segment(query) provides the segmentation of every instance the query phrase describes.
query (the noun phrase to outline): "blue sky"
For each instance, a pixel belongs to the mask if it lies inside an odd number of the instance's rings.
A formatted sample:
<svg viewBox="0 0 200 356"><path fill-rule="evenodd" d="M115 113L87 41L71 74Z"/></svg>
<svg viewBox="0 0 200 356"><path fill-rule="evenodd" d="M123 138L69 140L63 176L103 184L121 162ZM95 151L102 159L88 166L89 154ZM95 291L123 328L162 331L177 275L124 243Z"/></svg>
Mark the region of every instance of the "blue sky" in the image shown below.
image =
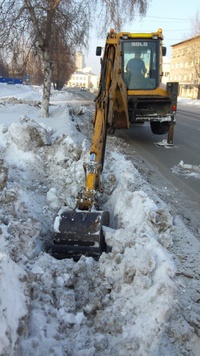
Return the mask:
<svg viewBox="0 0 200 356"><path fill-rule="evenodd" d="M163 1L157 0L151 0L145 17L141 18L139 16L135 16L135 20L130 24L125 24L123 30L130 32L150 32L157 31L158 28L162 28L164 37L164 44L167 48L167 57L170 57L171 53L171 45L183 41L187 38L192 37L194 19L198 11L200 17L200 0L192 0L188 1L178 0L167 0ZM86 65L92 67L92 71L96 74L99 74L100 69L99 58L95 56L96 46L104 46L105 39L99 39L94 35L91 37L89 50L86 54ZM110 26L108 30L109 33Z"/></svg>

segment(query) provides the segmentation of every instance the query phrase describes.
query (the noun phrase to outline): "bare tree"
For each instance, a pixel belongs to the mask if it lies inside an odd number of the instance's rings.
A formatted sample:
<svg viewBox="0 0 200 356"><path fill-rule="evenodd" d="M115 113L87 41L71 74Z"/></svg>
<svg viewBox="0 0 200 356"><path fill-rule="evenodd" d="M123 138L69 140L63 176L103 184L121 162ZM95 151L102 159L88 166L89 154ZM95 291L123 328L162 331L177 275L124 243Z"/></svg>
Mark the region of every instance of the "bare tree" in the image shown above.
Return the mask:
<svg viewBox="0 0 200 356"><path fill-rule="evenodd" d="M191 23L192 27L192 36L196 36L200 35L200 15L199 11L197 11L194 18L193 18Z"/></svg>
<svg viewBox="0 0 200 356"><path fill-rule="evenodd" d="M52 80L54 87L54 89L58 89L58 90L62 89L63 85L69 80L72 74L75 70L75 54L76 50L75 46L66 46L65 41L64 42L60 35L60 30L58 26L54 31L54 32L52 36L52 41L51 54L53 67Z"/></svg>
<svg viewBox="0 0 200 356"><path fill-rule="evenodd" d="M123 29L125 24L130 21L134 21L135 16L144 16L146 13L147 7L150 0L117 0L113 1L109 0L98 0L94 1L90 0L90 6L92 6L93 22L95 23L98 21L99 26L97 26L97 31L99 35L104 35L109 30L108 26L113 27L115 31L119 31Z"/></svg>
<svg viewBox="0 0 200 356"><path fill-rule="evenodd" d="M28 54L26 58L26 61L24 65L23 75L25 76L27 84L29 81L33 84L37 85L41 85L43 82L42 60L41 56L37 55L34 50L35 49L31 49Z"/></svg>
<svg viewBox="0 0 200 356"><path fill-rule="evenodd" d="M13 59L20 54L17 51L17 44L19 44L22 36L25 36L29 44L29 48L34 48L37 53L42 57L43 67L43 97L41 111L41 116L45 117L49 117L49 104L52 75L52 50L54 35L54 30L60 28L59 35L69 48L86 43L87 31L89 27L88 20L88 8L83 6L79 1L45 0L18 0L17 2L13 0L0 1L0 40L1 46L7 47L12 53L15 48Z"/></svg>
<svg viewBox="0 0 200 356"><path fill-rule="evenodd" d="M9 75L8 66L7 68L6 62L2 55L0 55L0 75L6 77Z"/></svg>
<svg viewBox="0 0 200 356"><path fill-rule="evenodd" d="M73 57L73 54L69 53L68 52L66 48L62 49L61 45L60 48L60 52L56 52L52 55L53 71L52 77L52 81L54 85L54 89L61 90L65 83L69 80L71 76L75 71L75 54ZM59 57L57 57L57 53L60 53Z"/></svg>
<svg viewBox="0 0 200 356"><path fill-rule="evenodd" d="M51 45L53 45L53 31L58 29L58 22L60 30L59 35L66 39L68 46L84 42L84 37L86 35L88 26L86 19L87 19L85 11L81 4L75 4L75 6L71 6L71 1L63 2L61 0L41 1L33 0L35 1L28 0L24 0L25 5L30 17L32 23L35 40L34 45L42 55L44 67L43 97L41 112L41 116L45 117L49 116L49 104L52 75L52 56ZM83 38L80 38L82 34Z"/></svg>
<svg viewBox="0 0 200 356"><path fill-rule="evenodd" d="M41 56L43 65L43 98L42 103L41 114L44 118L49 116L49 103L51 86L53 69L53 57L55 42L55 33L61 41L63 48L68 48L70 56L73 54L75 47L87 46L88 35L89 29L92 23L91 19L92 13L96 14L96 21L98 20L99 28L106 32L108 24L115 27L116 30L120 30L125 21L133 19L136 10L143 16L146 11L148 0L117 0L113 1L107 0L20 0L0 0L0 47L8 48L13 58L13 65L20 53L17 49L22 37L26 39L27 47L30 50L34 50Z"/></svg>

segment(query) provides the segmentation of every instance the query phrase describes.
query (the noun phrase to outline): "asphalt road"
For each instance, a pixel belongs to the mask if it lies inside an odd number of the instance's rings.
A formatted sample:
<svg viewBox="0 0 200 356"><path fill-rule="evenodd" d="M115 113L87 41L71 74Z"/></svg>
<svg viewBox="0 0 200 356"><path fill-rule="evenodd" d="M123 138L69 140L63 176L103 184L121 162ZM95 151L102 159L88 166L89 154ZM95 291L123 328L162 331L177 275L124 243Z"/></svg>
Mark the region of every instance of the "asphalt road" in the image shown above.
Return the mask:
<svg viewBox="0 0 200 356"><path fill-rule="evenodd" d="M166 135L158 136L151 133L150 125L146 123L143 125L132 125L130 129L126 130L117 130L116 136L122 138L126 143L126 153L144 177L151 185L156 192L164 201L172 206L174 210L184 218L186 223L192 228L196 235L200 238L200 180L193 177L186 177L182 175L178 175L173 172L173 167L176 167L181 160L186 164L190 164L200 166L200 106L196 108L180 104L178 108L177 117L177 123L175 127L174 142L174 146L172 149L156 145L168 136Z"/></svg>

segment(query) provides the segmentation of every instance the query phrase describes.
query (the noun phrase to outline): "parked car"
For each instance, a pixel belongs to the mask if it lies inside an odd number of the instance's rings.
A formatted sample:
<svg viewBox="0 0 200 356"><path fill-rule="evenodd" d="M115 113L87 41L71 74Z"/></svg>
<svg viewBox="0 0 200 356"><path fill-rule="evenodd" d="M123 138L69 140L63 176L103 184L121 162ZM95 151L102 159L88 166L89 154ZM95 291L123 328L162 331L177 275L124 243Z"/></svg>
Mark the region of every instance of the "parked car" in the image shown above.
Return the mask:
<svg viewBox="0 0 200 356"><path fill-rule="evenodd" d="M85 86L83 87L81 87L81 91L86 91L87 90Z"/></svg>

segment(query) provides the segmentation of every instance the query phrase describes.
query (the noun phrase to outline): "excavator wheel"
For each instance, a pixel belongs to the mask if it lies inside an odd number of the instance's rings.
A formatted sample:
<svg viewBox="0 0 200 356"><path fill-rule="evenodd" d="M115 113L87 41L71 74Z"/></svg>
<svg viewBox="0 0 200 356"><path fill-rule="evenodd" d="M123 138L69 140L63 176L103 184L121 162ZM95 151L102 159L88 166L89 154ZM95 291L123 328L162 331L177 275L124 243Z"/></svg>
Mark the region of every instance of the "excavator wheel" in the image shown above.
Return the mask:
<svg viewBox="0 0 200 356"><path fill-rule="evenodd" d="M162 122L152 121L154 122L150 122L151 130L153 134L162 135L168 133L169 129L169 122Z"/></svg>
<svg viewBox="0 0 200 356"><path fill-rule="evenodd" d="M109 212L105 211L80 211L61 211L58 215L55 220L54 227L53 239L52 252L53 257L59 259L72 258L76 261L78 261L82 255L89 257L93 257L97 261L103 252L109 252L109 249L105 242L105 238L103 232L103 226L109 226Z"/></svg>

